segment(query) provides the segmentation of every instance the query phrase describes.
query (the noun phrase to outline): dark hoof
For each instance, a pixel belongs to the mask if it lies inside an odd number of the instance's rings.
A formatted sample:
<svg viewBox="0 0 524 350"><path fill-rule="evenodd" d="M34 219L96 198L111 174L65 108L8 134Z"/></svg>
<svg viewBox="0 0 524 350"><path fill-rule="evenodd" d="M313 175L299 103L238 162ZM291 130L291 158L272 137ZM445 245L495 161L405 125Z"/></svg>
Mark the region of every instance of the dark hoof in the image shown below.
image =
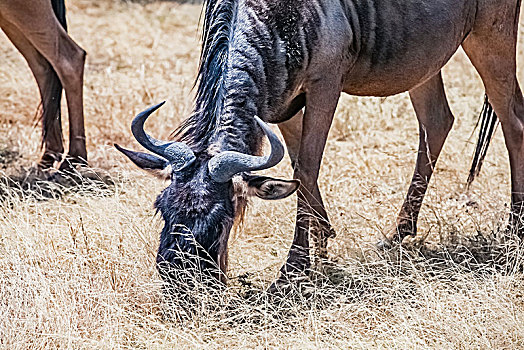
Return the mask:
<svg viewBox="0 0 524 350"><path fill-rule="evenodd" d="M298 292L302 294L304 290L310 288L312 285L309 275L310 271L310 262L308 256L299 256L291 262L286 263L281 269L279 278L271 284L267 293L279 295L286 295L293 292Z"/></svg>
<svg viewBox="0 0 524 350"><path fill-rule="evenodd" d="M81 167L87 167L88 165L87 161L84 159L79 157L67 156L62 162L60 165L59 170L63 172L74 172L76 168Z"/></svg>
<svg viewBox="0 0 524 350"><path fill-rule="evenodd" d="M313 293L315 288L314 285L306 273L299 274L292 274L282 275L275 281L271 284L267 291L270 295L284 297L291 295L297 295L308 296Z"/></svg>
<svg viewBox="0 0 524 350"><path fill-rule="evenodd" d="M38 168L42 169L43 170L53 168L54 164L59 161L60 161L61 157L60 155L51 153L47 153L43 155L38 163Z"/></svg>

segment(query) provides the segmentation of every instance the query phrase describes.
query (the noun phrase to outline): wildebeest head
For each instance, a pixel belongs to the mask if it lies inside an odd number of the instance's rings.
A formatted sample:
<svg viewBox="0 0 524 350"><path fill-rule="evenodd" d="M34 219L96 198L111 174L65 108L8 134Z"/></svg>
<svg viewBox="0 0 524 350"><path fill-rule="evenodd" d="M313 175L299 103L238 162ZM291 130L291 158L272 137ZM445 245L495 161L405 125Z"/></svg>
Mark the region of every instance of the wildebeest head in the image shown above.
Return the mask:
<svg viewBox="0 0 524 350"><path fill-rule="evenodd" d="M132 133L139 143L154 154L131 151L114 145L139 167L171 181L169 185L158 197L155 204L166 223L161 234L157 263L162 277L172 279L177 272L193 268L197 271L206 271L207 275L225 281L225 272L227 265L227 243L230 231L236 218L240 216L246 206L248 196L253 195L265 199L279 199L284 198L296 191L300 183L296 180L279 180L268 177L251 175L249 172L273 167L283 158L284 152L283 146L271 129L260 118L254 117L270 141L271 153L266 156L255 156L232 151L215 153L210 149L196 155L185 143L159 141L144 132L144 123L150 114L160 107L163 103L141 112L132 122Z"/></svg>

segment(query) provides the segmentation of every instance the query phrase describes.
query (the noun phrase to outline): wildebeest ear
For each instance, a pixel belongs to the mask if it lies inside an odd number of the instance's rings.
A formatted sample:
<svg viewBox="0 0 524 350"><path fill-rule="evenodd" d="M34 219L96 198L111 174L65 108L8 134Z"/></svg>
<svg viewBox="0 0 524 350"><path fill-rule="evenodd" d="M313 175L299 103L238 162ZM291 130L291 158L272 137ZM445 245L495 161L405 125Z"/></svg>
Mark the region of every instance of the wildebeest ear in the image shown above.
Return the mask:
<svg viewBox="0 0 524 350"><path fill-rule="evenodd" d="M115 144L114 147L125 155L136 165L140 168L149 172L153 174L153 175L162 179L169 179L171 175L167 170L170 164L167 160L161 157L147 153L132 151Z"/></svg>
<svg viewBox="0 0 524 350"><path fill-rule="evenodd" d="M250 176L246 179L247 181L248 189L250 195L255 195L262 199L269 200L273 200L282 199L287 197L295 192L299 188L300 184L300 180L287 180L275 179L270 177L260 176Z"/></svg>

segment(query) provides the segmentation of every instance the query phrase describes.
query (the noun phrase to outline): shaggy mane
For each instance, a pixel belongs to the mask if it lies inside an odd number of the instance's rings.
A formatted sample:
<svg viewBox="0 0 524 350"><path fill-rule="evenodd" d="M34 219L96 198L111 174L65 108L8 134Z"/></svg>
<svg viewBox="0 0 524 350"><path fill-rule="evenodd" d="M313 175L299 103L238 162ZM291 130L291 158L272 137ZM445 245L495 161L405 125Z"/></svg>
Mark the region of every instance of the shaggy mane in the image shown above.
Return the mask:
<svg viewBox="0 0 524 350"><path fill-rule="evenodd" d="M221 111L223 96L223 82L228 58L229 44L238 0L204 0L204 14L202 38L202 48L197 78L195 84L197 88L194 111L190 117L184 121L174 133L176 138L190 146L195 153L201 153L205 149L207 141L217 128L219 115Z"/></svg>

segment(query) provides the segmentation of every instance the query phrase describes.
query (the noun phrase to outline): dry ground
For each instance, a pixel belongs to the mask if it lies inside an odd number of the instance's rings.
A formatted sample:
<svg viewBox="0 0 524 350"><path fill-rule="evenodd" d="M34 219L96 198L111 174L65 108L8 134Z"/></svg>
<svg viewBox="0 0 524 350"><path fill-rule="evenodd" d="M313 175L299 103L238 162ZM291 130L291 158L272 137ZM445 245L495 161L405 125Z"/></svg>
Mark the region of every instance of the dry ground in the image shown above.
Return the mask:
<svg viewBox="0 0 524 350"><path fill-rule="evenodd" d="M108 1L68 0L70 33L88 52L85 80L85 108L91 165L114 180L106 187L95 181L71 190L50 187L43 182L40 196L3 184L0 223L0 349L49 348L323 348L447 349L524 348L524 277L519 271L519 253L511 243L498 244L499 232L506 218L509 195L508 159L499 128L481 174L470 193L465 192L465 181L473 150L471 135L484 97L481 81L461 51L443 71L450 103L457 120L444 149L421 214L419 232L426 242L416 241L401 251L385 256L376 253L372 245L395 219L409 182L416 155L417 125L406 93L385 99L342 97L322 166L321 186L338 237L331 242L331 255L335 268L326 269L309 299L296 298L279 304L267 300L264 290L285 259L292 235L295 197L276 203L252 202L244 227L233 235L230 244L230 266L231 288L220 297L204 295L189 319L178 302L163 300L154 261L161 224L151 204L165 184L138 171L111 146L115 142L138 149L128 130L133 114L164 99L168 103L146 126L151 133L164 139L192 109L192 86L199 53L197 28L200 6L169 2L144 4ZM39 128L34 126L34 113L38 102L36 85L25 63L4 36L0 34L0 164L5 174L21 177L39 156ZM291 177L288 160L268 173ZM519 52L520 68L524 67L524 52Z"/></svg>

